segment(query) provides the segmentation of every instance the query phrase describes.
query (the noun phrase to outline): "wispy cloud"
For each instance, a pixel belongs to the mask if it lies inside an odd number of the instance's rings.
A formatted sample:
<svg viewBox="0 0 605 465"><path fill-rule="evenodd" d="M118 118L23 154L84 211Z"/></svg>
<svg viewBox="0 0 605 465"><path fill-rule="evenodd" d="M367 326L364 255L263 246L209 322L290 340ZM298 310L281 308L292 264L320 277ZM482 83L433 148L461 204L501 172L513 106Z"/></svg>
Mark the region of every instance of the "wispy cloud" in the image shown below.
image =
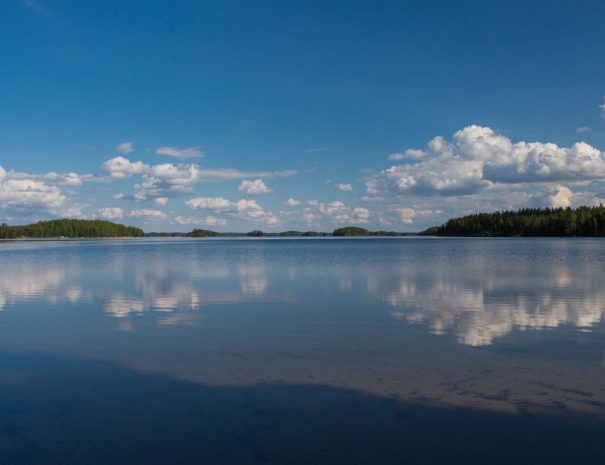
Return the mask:
<svg viewBox="0 0 605 465"><path fill-rule="evenodd" d="M121 154L128 154L134 151L134 142L130 141L126 142L124 142L120 144L116 147L116 150Z"/></svg>
<svg viewBox="0 0 605 465"><path fill-rule="evenodd" d="M336 186L336 188L340 191L345 192L349 192L353 190L353 188L351 184L347 183L338 183Z"/></svg>
<svg viewBox="0 0 605 465"><path fill-rule="evenodd" d="M36 14L40 15L44 15L48 14L48 12L45 7L44 8L38 0L21 0L22 4L26 6L29 9Z"/></svg>
<svg viewBox="0 0 605 465"><path fill-rule="evenodd" d="M155 220L161 220L167 218L166 214L160 210L154 209L142 209L138 210L133 210L128 213L128 217L133 217L138 219Z"/></svg>
<svg viewBox="0 0 605 465"><path fill-rule="evenodd" d="M164 155L177 158L185 158L183 159L192 158L199 158L204 157L204 153L200 149L200 147L192 147L181 149L174 147L164 146L166 147L160 147L156 150L156 154Z"/></svg>
<svg viewBox="0 0 605 465"><path fill-rule="evenodd" d="M109 207L105 208L100 208L95 211L102 217L108 219L119 219L124 217L124 211L122 208L116 207Z"/></svg>
<svg viewBox="0 0 605 465"><path fill-rule="evenodd" d="M307 153L321 152L329 150L329 147L319 147L315 148L309 148L304 151Z"/></svg>
<svg viewBox="0 0 605 465"><path fill-rule="evenodd" d="M174 218L175 223L182 225L193 225L216 226L223 226L227 224L227 222L225 219L210 215L202 217L188 217L179 215Z"/></svg>

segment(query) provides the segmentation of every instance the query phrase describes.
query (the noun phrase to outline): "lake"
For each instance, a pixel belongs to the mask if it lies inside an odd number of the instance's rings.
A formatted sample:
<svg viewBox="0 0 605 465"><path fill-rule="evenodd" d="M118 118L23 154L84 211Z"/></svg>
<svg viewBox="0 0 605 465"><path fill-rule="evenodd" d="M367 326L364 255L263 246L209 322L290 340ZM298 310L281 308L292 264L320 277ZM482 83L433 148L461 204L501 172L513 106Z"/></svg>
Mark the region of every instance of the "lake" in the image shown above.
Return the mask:
<svg viewBox="0 0 605 465"><path fill-rule="evenodd" d="M218 239L157 239L0 242L0 464L432 464L605 464L605 239L462 239L406 238Z"/></svg>

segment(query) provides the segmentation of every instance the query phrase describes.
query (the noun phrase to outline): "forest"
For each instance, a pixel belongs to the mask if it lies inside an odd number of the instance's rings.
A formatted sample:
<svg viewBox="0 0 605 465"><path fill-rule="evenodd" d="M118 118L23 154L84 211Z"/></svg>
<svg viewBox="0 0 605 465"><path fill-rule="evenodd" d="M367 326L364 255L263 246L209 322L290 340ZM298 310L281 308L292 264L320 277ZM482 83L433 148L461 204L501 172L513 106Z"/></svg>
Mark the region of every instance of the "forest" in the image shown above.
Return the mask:
<svg viewBox="0 0 605 465"><path fill-rule="evenodd" d="M581 236L605 236L605 209L603 205L589 207L585 206L574 209L569 207L565 208L521 209L517 211L507 211L475 214L451 219L441 226L432 227L420 233L421 235L444 236L463 236L490 237L521 236L525 237L538 236L568 237Z"/></svg>
<svg viewBox="0 0 605 465"><path fill-rule="evenodd" d="M57 220L41 221L33 224L20 226L10 226L6 224L0 225L0 239L33 238L55 238L64 237L68 238L103 237L142 237L144 234L140 228L126 226L102 220L61 219Z"/></svg>

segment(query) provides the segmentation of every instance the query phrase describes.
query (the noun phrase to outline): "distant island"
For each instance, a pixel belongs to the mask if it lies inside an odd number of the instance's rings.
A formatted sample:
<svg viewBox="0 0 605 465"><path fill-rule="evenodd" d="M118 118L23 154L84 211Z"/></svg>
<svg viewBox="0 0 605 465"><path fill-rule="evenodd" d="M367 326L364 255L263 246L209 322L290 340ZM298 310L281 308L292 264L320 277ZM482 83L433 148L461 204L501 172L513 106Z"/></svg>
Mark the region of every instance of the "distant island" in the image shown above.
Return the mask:
<svg viewBox="0 0 605 465"><path fill-rule="evenodd" d="M541 236L562 237L586 237L605 236L605 208L602 204L594 207L564 208L522 209L515 211L507 211L475 214L451 219L441 226L432 227L419 234L428 236L456 236L479 237L505 237L510 236L533 237Z"/></svg>
<svg viewBox="0 0 605 465"><path fill-rule="evenodd" d="M281 232L265 232L261 230L254 230L247 232L220 232L204 229L194 229L189 232L153 232L145 233L142 229L102 220L64 219L41 221L33 224L18 226L0 224L0 239L35 238L97 238L120 237L184 237L203 238L226 237L385 237L418 236L511 237L517 236L522 237L586 237L605 236L605 206L601 205L593 207L563 208L523 209L515 211L499 211L491 213L481 213L450 219L442 225L429 228L419 233L406 233L391 231L371 231L365 228L354 226L341 227L329 232L288 230Z"/></svg>
<svg viewBox="0 0 605 465"><path fill-rule="evenodd" d="M0 225L0 239L35 238L85 238L108 237L140 237L144 236L143 230L139 228L126 226L103 220L61 219L59 220L41 221L33 224L20 226L10 226L6 224Z"/></svg>
<svg viewBox="0 0 605 465"><path fill-rule="evenodd" d="M392 231L372 231L359 227L349 226L336 229L332 232L306 231L289 230L281 232L265 232L261 230L253 230L246 233L230 232L219 232L203 229L195 229L190 232L153 232L145 233L145 237L194 237L199 238L210 237L311 237L352 236L367 237L382 236L386 237L415 235L415 233L404 233Z"/></svg>

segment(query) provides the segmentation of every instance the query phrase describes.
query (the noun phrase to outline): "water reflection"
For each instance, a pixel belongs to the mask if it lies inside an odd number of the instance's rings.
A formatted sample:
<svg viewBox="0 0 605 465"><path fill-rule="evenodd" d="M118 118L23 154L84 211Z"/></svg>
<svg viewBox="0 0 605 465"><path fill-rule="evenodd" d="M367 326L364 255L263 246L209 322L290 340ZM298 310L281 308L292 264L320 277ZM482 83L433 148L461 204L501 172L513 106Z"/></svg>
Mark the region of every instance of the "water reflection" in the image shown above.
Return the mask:
<svg viewBox="0 0 605 465"><path fill-rule="evenodd" d="M88 250L86 246L79 244L59 250L48 250L20 251L19 255L0 255L0 261L3 265L11 261L11 266L0 266L0 311L8 305L15 306L28 302L45 301L51 304L66 303L96 302L110 316L122 318L148 311L172 312L195 311L206 305L225 304L274 300L287 300L286 295L274 296L266 295L268 280L265 270L255 259L241 262L235 261L228 263L225 258L193 259L180 253L173 255L148 249L144 254L134 254L130 251L114 251L108 242L109 250ZM199 322L199 316L177 315L157 320L160 325L191 324Z"/></svg>
<svg viewBox="0 0 605 465"><path fill-rule="evenodd" d="M385 302L394 309L390 313L393 318L403 319L411 323L427 323L432 333L439 335L453 332L460 343L473 346L482 346L492 344L496 338L502 337L515 330L538 330L554 328L566 324L586 329L601 321L605 311L605 292L601 279L584 277L576 278L566 271L559 270L554 276L545 275L537 279L532 274L513 277L485 274L474 275L471 280L464 272L432 275L421 274L417 270L401 270L396 282L371 280L373 293L381 295ZM383 283L382 287L376 283Z"/></svg>
<svg viewBox="0 0 605 465"><path fill-rule="evenodd" d="M459 343L472 346L486 346L514 331L553 329L568 324L587 331L603 319L605 309L604 254L593 243L553 242L540 243L543 250L536 251L536 243L526 241L503 243L419 241L328 241L156 242L136 243L106 242L29 246L4 247L0 253L0 309L29 302L44 301L51 304L94 302L108 315L123 319L151 311L172 313L157 317L157 324L163 326L195 326L201 323L200 308L204 306L279 302L303 310L321 305L333 307L346 306L376 318L376 306L386 305L388 315L394 319L424 325L435 335L454 334ZM123 331L132 331L133 325L123 321L118 328Z"/></svg>

